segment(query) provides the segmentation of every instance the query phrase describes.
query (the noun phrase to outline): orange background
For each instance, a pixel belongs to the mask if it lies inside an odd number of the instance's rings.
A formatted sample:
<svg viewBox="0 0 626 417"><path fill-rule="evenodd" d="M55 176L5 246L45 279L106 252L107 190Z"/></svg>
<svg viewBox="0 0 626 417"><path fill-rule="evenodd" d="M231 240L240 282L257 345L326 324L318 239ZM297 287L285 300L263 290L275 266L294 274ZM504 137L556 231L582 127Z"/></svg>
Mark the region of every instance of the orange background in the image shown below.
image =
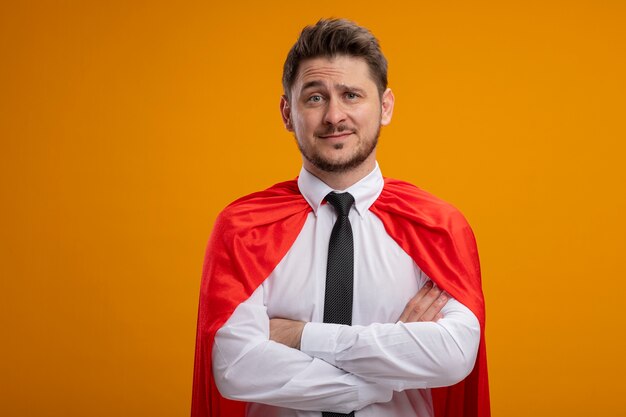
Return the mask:
<svg viewBox="0 0 626 417"><path fill-rule="evenodd" d="M626 103L626 2L590 1L437 2L367 2L361 1L271 2L59 1L3 2L0 8L0 163L1 201L0 250L1 414L7 416L186 416L189 412L198 289L204 247L217 212L233 198L295 176L301 163L292 137L282 127L278 110L282 62L302 27L324 16L345 16L373 29L390 61L390 85L397 96L393 124L383 130L378 158L385 175L408 180L454 203L465 213L475 229L481 253L488 312L488 346L494 416L626 416L624 317L626 214L624 155Z"/></svg>

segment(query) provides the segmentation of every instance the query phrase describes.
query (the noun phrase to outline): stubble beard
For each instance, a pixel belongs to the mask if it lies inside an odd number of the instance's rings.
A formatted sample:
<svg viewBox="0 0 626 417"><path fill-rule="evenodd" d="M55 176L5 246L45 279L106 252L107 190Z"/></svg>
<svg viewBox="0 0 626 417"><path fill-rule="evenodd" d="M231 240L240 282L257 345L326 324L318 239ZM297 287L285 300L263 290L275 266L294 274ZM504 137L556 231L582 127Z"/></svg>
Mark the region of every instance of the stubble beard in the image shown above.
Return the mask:
<svg viewBox="0 0 626 417"><path fill-rule="evenodd" d="M354 154L344 161L333 161L323 156L314 149L304 149L296 138L296 142L299 149L304 158L314 166L322 171L330 173L344 173L358 167L370 156L377 146L381 128L379 126L372 141L361 141ZM337 150L343 149L344 144L337 144L333 147Z"/></svg>

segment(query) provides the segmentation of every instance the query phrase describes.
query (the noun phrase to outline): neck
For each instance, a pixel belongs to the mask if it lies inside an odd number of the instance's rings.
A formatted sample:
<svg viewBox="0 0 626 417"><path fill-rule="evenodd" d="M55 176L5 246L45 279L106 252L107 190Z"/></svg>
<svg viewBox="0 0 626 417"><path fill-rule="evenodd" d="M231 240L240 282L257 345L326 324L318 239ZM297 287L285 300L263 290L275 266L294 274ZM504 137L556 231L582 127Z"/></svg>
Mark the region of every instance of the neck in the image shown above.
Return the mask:
<svg viewBox="0 0 626 417"><path fill-rule="evenodd" d="M305 169L335 190L345 190L362 179L374 170L377 163L373 152L368 159L358 166L348 171L342 172L331 172L323 171L309 163L305 158L303 161L303 165Z"/></svg>

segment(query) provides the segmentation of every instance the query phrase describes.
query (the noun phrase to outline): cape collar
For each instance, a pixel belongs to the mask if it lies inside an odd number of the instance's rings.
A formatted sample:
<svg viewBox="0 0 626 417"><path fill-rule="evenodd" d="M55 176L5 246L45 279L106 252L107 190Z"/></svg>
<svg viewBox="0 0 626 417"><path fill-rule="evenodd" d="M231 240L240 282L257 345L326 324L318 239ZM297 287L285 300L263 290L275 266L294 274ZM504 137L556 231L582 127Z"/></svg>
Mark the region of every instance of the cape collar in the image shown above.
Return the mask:
<svg viewBox="0 0 626 417"><path fill-rule="evenodd" d="M298 178L298 187L301 193L312 209L316 217L319 208L321 207L327 194L333 191L338 192L349 192L355 199L355 208L360 217L363 215L377 199L383 190L384 180L380 169L377 162L375 168L366 176L351 186L344 190L337 190L333 189L321 180L309 172L303 167Z"/></svg>

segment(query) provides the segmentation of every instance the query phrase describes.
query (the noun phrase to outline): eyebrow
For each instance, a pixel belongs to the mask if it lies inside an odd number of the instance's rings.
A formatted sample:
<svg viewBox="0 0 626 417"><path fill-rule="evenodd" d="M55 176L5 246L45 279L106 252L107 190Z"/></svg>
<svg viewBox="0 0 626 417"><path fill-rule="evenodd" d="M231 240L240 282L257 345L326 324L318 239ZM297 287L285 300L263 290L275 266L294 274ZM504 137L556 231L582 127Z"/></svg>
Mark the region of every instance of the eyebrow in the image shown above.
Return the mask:
<svg viewBox="0 0 626 417"><path fill-rule="evenodd" d="M303 84L301 91L303 91L310 88L319 87L323 86L323 84L321 81L317 80L311 80L313 81L309 81Z"/></svg>
<svg viewBox="0 0 626 417"><path fill-rule="evenodd" d="M361 93L366 93L362 88L351 86L344 84L336 84L332 87L345 91L355 91ZM307 82L303 84L301 91L304 91L311 88L324 87L325 84L318 80L313 80Z"/></svg>

